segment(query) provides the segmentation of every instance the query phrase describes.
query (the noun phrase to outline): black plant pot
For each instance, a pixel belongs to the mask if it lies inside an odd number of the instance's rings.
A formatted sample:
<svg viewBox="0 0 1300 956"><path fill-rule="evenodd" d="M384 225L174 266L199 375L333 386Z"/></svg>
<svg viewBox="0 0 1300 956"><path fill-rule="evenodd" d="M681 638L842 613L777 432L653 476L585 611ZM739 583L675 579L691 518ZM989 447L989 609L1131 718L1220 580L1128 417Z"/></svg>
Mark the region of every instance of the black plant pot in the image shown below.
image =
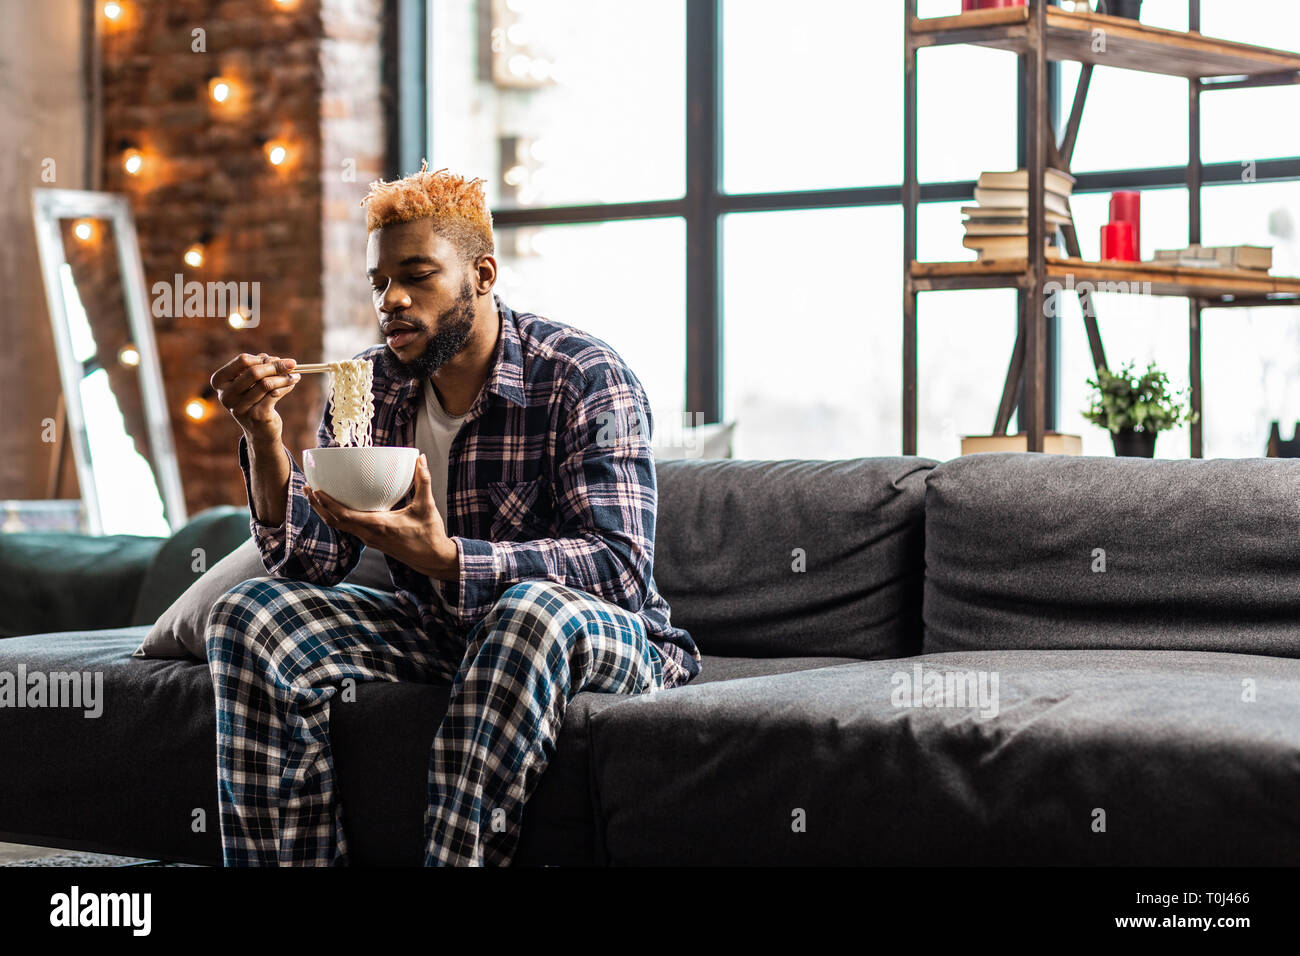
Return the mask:
<svg viewBox="0 0 1300 956"><path fill-rule="evenodd" d="M1126 429L1116 433L1111 433L1116 456L1153 458L1158 432L1136 432L1131 429Z"/></svg>
<svg viewBox="0 0 1300 956"><path fill-rule="evenodd" d="M1097 7L1097 12L1105 14L1139 20L1142 0L1099 0Z"/></svg>

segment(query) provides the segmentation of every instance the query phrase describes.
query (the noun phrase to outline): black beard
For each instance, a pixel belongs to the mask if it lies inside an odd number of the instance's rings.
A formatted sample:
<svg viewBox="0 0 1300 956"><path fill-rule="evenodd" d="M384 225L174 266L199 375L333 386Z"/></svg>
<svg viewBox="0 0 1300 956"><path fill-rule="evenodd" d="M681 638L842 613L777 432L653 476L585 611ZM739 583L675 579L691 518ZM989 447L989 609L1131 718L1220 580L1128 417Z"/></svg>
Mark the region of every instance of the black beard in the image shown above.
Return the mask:
<svg viewBox="0 0 1300 956"><path fill-rule="evenodd" d="M389 378L428 378L463 350L472 332L474 317L473 289L467 278L454 305L439 316L435 331L430 337L422 354L408 362L400 360L391 348L385 348L380 354L380 365Z"/></svg>

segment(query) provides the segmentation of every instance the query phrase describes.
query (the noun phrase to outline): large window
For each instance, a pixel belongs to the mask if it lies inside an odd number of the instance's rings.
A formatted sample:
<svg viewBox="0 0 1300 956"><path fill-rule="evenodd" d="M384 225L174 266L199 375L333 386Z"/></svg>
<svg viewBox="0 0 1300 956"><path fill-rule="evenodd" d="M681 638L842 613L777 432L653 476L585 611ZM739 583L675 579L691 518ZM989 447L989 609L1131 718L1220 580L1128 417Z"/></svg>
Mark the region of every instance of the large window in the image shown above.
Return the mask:
<svg viewBox="0 0 1300 956"><path fill-rule="evenodd" d="M504 299L513 306L575 325L606 341L628 361L648 392L657 432L684 413L685 324L682 306L685 294L684 224L681 217L579 224L504 227L496 230L497 256L500 267L498 287Z"/></svg>
<svg viewBox="0 0 1300 956"><path fill-rule="evenodd" d="M428 0L428 152L430 163L485 177L498 229L501 295L512 305L587 329L619 349L645 383L658 421L680 415L737 422L735 452L742 457L841 457L898 454L901 434L901 275L902 3L853 0L802 0L794 16L786 0ZM1073 160L1081 181L1074 209L1084 256L1094 257L1111 189L1143 188L1142 255L1187 242L1187 84L1184 80L1098 67ZM1017 57L1000 51L952 45L919 51L919 258L972 259L961 243L961 209L980 171L1017 166ZM1277 272L1300 272L1295 234L1300 215L1300 135L1286 117L1300 115L1300 86L1207 93L1202 99L1205 243L1256 242L1275 246ZM993 290L924 294L919 301L918 453L942 459L957 455L961 434L988 433L993 423L1015 334L1015 293ZM1300 309L1207 311L1204 326L1205 454L1260 455L1269 419L1300 419L1300 361L1290 368ZM1187 304L1180 298L1098 296L1099 320L1109 363L1158 361L1180 387L1187 383ZM1091 362L1075 300L1064 295L1051 346L1049 426L1083 434L1087 453L1110 454L1107 436L1081 419ZM1257 0L1202 0L1203 33L1300 50L1300 6ZM1189 26L1186 0L1145 0L1142 21L1176 30ZM1079 67L1066 63L1053 72L1060 112L1068 109ZM919 0L920 16L952 14L957 0ZM1161 438L1160 455L1186 455L1186 432ZM1256 182L1240 178L1248 160Z"/></svg>

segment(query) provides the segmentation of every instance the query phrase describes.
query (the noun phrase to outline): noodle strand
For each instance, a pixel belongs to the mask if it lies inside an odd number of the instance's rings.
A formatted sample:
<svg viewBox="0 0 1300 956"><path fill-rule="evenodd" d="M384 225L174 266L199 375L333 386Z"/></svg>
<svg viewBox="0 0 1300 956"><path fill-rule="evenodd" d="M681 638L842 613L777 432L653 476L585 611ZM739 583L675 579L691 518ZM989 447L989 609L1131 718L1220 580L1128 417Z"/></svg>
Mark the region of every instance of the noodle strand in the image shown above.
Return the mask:
<svg viewBox="0 0 1300 956"><path fill-rule="evenodd" d="M373 381L373 363L366 359L354 359L329 363L331 419L336 442L341 446L371 447L372 443L372 422L374 410L372 389Z"/></svg>

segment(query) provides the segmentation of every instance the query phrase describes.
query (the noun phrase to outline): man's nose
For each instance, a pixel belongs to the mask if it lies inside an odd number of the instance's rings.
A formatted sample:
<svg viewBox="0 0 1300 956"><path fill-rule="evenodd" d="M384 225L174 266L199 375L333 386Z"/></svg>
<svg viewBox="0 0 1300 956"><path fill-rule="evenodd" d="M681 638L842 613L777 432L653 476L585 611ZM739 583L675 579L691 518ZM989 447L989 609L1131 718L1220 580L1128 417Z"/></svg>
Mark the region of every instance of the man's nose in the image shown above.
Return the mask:
<svg viewBox="0 0 1300 956"><path fill-rule="evenodd" d="M392 314L410 307L411 303L409 296L404 290L391 283L389 288L385 293L381 302L380 310L386 314Z"/></svg>

